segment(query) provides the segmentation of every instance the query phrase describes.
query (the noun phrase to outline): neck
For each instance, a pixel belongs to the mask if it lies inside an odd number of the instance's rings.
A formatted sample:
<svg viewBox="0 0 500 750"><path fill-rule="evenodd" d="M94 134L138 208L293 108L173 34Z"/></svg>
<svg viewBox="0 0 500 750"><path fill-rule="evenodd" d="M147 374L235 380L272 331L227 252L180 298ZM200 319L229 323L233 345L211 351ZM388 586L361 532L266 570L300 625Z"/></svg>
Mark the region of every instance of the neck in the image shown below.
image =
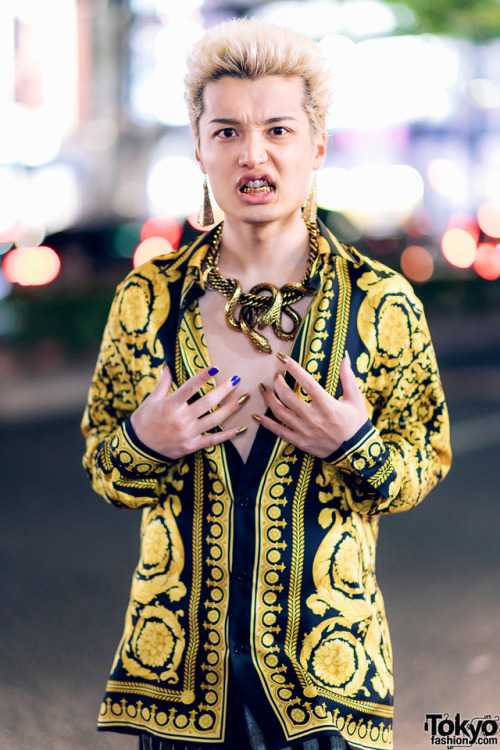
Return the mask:
<svg viewBox="0 0 500 750"><path fill-rule="evenodd" d="M233 223L230 218L225 219L221 241L219 266L222 274L227 277L237 277L244 286L265 282L270 282L280 286L291 281L300 281L304 273L309 253L309 236L307 228L299 212L285 222L276 222L265 224Z"/></svg>

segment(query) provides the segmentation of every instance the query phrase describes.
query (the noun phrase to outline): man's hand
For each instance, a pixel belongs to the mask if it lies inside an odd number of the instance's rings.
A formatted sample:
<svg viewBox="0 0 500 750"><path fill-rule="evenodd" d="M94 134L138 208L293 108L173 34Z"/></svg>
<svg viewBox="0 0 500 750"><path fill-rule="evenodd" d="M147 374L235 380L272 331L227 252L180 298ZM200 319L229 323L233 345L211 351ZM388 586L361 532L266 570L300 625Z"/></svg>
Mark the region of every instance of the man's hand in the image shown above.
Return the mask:
<svg viewBox="0 0 500 750"><path fill-rule="evenodd" d="M364 398L357 384L347 356L343 360L340 367L340 377L343 389L343 396L337 400L329 394L292 358L279 355L286 369L312 400L306 403L289 387L281 374L276 377L274 384L274 390L268 387L263 390L264 401L278 421L262 415L253 415L263 426L278 436L302 450L320 458L326 458L357 432L368 419L368 415Z"/></svg>
<svg viewBox="0 0 500 750"><path fill-rule="evenodd" d="M146 446L168 458L175 459L216 444L232 439L246 428L234 428L209 434L206 433L224 422L228 417L239 409L245 398L234 396L220 406L221 402L228 397L240 381L238 375L226 380L190 405L188 402L210 378L217 374L217 368L205 369L196 374L174 392L170 393L172 379L169 369L166 365L157 386L132 415L131 422L134 430L138 437Z"/></svg>

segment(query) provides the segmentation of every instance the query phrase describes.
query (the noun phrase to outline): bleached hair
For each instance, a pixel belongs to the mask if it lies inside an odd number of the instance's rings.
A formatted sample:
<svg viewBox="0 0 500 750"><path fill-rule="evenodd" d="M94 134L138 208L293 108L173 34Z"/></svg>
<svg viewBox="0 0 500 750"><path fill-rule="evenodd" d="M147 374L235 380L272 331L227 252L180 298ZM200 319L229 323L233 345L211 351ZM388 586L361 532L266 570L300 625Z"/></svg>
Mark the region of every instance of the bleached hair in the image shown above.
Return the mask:
<svg viewBox="0 0 500 750"><path fill-rule="evenodd" d="M309 117L312 133L316 134L324 129L326 117L331 98L330 77L317 43L304 34L288 28L254 19L241 18L224 22L208 30L196 44L187 59L188 71L185 78L185 97L189 113L191 125L195 139L199 141L199 123L204 107L203 95L206 84L225 76L253 80L269 76L300 77L304 84L304 108Z"/></svg>

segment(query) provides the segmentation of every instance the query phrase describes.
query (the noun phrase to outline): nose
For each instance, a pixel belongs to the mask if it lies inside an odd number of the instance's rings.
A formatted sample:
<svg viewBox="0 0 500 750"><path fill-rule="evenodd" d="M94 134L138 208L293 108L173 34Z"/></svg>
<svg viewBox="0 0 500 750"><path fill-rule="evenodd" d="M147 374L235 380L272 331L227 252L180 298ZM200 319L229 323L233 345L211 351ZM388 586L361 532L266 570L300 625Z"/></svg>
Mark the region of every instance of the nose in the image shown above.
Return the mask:
<svg viewBox="0 0 500 750"><path fill-rule="evenodd" d="M242 142L239 158L239 166L249 168L253 168L267 161L267 152L262 141L259 137L249 137Z"/></svg>

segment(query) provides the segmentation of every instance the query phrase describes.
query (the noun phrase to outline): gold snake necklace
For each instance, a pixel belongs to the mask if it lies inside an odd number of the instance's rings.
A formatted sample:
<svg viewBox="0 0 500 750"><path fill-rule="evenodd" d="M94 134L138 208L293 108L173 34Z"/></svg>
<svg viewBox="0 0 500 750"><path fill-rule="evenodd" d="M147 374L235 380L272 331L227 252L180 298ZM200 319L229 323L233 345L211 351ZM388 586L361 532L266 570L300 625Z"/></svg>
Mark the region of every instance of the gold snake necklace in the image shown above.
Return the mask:
<svg viewBox="0 0 500 750"><path fill-rule="evenodd" d="M225 306L225 317L229 326L243 332L257 351L269 354L272 350L268 340L256 330L271 325L276 336L281 340L288 341L294 338L300 325L301 317L291 306L306 296L315 294L316 290L309 282L314 273L318 256L318 225L306 222L310 240L310 251L305 273L300 282L288 283L280 288L271 283L261 283L252 287L248 293L243 293L240 282L236 279L222 277L219 268L220 247L223 225L222 221L215 231L212 243L205 259L204 278L206 285L224 295L228 300ZM289 332L282 329L282 315L287 316L292 322L292 328ZM240 308L238 318L236 311L237 307Z"/></svg>

